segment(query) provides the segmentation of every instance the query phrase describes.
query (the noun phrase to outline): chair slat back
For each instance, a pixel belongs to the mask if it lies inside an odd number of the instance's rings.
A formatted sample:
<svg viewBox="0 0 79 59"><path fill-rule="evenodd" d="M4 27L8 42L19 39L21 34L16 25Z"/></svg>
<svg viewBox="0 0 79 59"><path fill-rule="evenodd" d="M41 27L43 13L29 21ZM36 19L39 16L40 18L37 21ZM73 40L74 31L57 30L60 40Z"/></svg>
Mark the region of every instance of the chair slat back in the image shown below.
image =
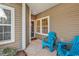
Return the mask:
<svg viewBox="0 0 79 59"><path fill-rule="evenodd" d="M49 32L48 35L48 42L51 42L56 39L56 33L54 32Z"/></svg>

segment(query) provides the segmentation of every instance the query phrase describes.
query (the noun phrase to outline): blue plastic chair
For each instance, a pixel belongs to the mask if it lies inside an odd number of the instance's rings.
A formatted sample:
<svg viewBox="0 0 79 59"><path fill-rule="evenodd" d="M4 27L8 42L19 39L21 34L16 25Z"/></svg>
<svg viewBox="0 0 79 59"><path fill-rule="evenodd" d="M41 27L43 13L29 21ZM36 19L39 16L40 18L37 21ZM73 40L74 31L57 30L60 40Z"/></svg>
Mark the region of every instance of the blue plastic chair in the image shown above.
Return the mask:
<svg viewBox="0 0 79 59"><path fill-rule="evenodd" d="M79 56L79 36L75 36L73 40L69 42L59 42L58 44L57 55L64 56ZM66 49L65 46L71 44L72 45L70 49Z"/></svg>
<svg viewBox="0 0 79 59"><path fill-rule="evenodd" d="M56 37L56 33L54 32L50 32L49 31L48 36L42 38L42 48L46 47L46 45L49 49L51 53L54 49L54 45ZM46 38L49 40L45 41L45 39Z"/></svg>

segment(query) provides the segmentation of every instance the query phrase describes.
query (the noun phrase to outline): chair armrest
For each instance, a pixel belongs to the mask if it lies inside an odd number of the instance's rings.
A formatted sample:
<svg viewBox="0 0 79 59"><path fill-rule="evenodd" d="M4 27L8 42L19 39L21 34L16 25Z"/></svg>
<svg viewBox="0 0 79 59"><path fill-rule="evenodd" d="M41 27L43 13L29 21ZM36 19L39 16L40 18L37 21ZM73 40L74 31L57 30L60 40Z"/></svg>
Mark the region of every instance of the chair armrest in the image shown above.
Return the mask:
<svg viewBox="0 0 79 59"><path fill-rule="evenodd" d="M63 45L67 45L72 44L72 41L68 42L58 42Z"/></svg>

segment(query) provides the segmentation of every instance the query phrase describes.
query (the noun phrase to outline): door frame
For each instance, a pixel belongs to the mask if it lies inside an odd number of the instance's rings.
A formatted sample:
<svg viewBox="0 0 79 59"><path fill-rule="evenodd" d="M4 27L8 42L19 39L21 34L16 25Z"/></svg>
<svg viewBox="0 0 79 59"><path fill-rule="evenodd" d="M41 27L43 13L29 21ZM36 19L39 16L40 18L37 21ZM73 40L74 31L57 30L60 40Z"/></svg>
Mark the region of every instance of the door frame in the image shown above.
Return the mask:
<svg viewBox="0 0 79 59"><path fill-rule="evenodd" d="M34 37L31 37L31 39L35 37L35 20L30 20L34 22Z"/></svg>

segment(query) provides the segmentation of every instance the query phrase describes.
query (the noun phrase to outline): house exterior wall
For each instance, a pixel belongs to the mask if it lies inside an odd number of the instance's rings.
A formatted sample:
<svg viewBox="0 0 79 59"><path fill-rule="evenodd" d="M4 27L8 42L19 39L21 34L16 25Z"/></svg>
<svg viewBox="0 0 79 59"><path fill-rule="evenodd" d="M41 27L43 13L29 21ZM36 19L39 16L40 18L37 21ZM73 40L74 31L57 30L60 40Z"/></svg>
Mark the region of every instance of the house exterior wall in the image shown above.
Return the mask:
<svg viewBox="0 0 79 59"><path fill-rule="evenodd" d="M31 20L36 20L37 16L36 18L36 15L31 15Z"/></svg>
<svg viewBox="0 0 79 59"><path fill-rule="evenodd" d="M21 44L20 43L21 39L22 41L22 4L14 3L13 4L11 3L12 4L7 3L5 4L1 4L4 5L5 5L15 8L15 42L7 44L1 45L0 44L0 48L8 47L19 48Z"/></svg>
<svg viewBox="0 0 79 59"><path fill-rule="evenodd" d="M79 35L79 4L73 4L75 3L71 4L66 4L68 3L64 4L60 4L45 11L37 15L37 19L42 17L49 16L50 16L50 31L55 31L56 32L58 37L65 41L71 41L69 40L73 38L73 36L78 35Z"/></svg>

